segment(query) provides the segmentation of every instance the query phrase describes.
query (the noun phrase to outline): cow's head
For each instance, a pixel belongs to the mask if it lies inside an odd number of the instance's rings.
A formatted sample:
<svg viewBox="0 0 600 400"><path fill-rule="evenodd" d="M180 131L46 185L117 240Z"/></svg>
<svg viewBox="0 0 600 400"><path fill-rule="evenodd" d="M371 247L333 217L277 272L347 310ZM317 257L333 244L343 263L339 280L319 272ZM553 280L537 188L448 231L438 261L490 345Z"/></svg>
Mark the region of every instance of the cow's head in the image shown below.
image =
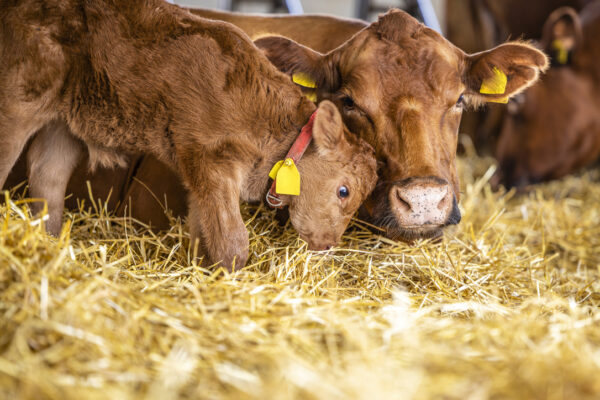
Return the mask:
<svg viewBox="0 0 600 400"><path fill-rule="evenodd" d="M507 43L492 50L468 56L438 34L402 11L395 10L387 13L337 49L323 55L282 37L264 37L255 42L279 69L292 75L303 73L315 81L318 100L329 99L335 103L350 131L359 135L374 147L379 163L379 179L375 190L363 207L364 215L384 229L390 238L407 240L440 235L443 227L461 221L458 207L459 185L455 163L458 129L463 106L508 97L519 92L534 82L547 63L545 55L524 43ZM499 70L508 77L506 84L498 94L480 94L482 82L495 78Z"/></svg>
<svg viewBox="0 0 600 400"><path fill-rule="evenodd" d="M600 55L600 46L597 42L600 31L600 23L596 23L596 33L584 32L578 14L571 8L561 8L552 13L546 22L541 45L552 57L552 67L538 84L512 101L507 108L497 146L496 155L500 167L495 179L507 186L523 187L529 184L561 177L596 160L600 155L600 100L598 96L599 84L600 68L596 61ZM597 19L600 22L600 7L595 3ZM592 40L586 41L586 36Z"/></svg>

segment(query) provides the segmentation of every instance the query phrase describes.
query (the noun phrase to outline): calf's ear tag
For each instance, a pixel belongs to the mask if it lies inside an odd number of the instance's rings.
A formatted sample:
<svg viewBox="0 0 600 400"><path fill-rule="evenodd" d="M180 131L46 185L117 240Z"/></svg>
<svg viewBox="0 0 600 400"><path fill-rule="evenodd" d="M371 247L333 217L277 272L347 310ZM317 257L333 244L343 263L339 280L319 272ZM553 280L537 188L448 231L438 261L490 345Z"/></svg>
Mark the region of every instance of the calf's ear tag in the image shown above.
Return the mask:
<svg viewBox="0 0 600 400"><path fill-rule="evenodd" d="M552 50L553 48L556 52L556 61L560 64L564 65L568 63L568 59L569 53L567 49L565 47L562 41L561 41L557 39L551 43Z"/></svg>
<svg viewBox="0 0 600 400"><path fill-rule="evenodd" d="M307 74L301 72L297 72L292 75L292 78L293 82L301 86L308 88L316 88L316 82Z"/></svg>
<svg viewBox="0 0 600 400"><path fill-rule="evenodd" d="M493 76L489 78L483 80L480 89L480 94L488 94L493 95L504 94L506 90L507 81L507 77L505 73L500 70L496 67L493 67Z"/></svg>
<svg viewBox="0 0 600 400"><path fill-rule="evenodd" d="M277 194L294 195L296 196L300 194L300 175L298 170L294 162L291 158L287 158L282 164L276 174L276 186L275 190Z"/></svg>

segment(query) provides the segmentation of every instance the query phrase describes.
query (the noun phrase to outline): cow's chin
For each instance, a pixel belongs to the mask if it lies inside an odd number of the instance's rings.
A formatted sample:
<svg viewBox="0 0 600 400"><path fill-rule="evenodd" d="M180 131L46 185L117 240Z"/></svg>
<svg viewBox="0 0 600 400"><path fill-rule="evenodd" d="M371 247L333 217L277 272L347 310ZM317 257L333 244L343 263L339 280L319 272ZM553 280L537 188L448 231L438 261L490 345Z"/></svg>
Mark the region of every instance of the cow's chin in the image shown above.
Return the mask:
<svg viewBox="0 0 600 400"><path fill-rule="evenodd" d="M417 240L422 239L430 239L434 241L439 241L443 236L443 225L430 225L403 227L398 225L396 226L387 226L385 232L385 236L393 240L400 241L408 243L412 243Z"/></svg>
<svg viewBox="0 0 600 400"><path fill-rule="evenodd" d="M428 239L437 240L442 238L444 225L430 225L408 226L403 226L398 223L396 218L390 211L377 215L370 214L365 208L360 210L359 218L364 220L372 224L372 231L393 240L411 243L420 239Z"/></svg>

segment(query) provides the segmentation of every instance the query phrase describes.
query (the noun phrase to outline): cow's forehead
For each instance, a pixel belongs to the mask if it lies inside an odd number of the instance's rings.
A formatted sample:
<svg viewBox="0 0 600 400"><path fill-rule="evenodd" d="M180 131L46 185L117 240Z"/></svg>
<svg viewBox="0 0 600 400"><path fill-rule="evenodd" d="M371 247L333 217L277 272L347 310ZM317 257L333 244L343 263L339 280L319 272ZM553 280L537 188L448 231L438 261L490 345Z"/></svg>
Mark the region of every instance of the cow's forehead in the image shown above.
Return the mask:
<svg viewBox="0 0 600 400"><path fill-rule="evenodd" d="M340 64L340 71L345 84L354 88L355 95L366 97L390 97L407 96L416 99L427 99L431 102L437 100L443 102L448 98L455 97L457 92L463 89L461 76L463 60L461 52L449 42L434 32L425 31L420 35L404 38L399 44L380 38L365 29L362 34L357 36L351 45L344 49Z"/></svg>

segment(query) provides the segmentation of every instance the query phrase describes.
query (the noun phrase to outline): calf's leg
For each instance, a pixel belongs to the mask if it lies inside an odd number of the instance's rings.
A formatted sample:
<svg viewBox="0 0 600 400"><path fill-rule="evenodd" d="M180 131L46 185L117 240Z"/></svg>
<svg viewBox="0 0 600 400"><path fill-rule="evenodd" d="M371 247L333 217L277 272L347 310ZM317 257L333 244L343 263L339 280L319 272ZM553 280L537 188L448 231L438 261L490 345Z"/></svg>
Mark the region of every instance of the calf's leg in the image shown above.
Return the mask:
<svg viewBox="0 0 600 400"><path fill-rule="evenodd" d="M66 188L72 173L82 154L83 144L71 135L68 128L64 122L55 120L43 127L35 137L27 154L30 197L46 199L49 219L46 224L46 228L49 233L56 235L60 234ZM43 203L36 201L32 206L32 211L35 215L43 209Z"/></svg>
<svg viewBox="0 0 600 400"><path fill-rule="evenodd" d="M220 262L222 266L231 271L235 268L239 270L244 267L248 258L248 252L249 242L248 233L241 215L239 204L239 191L224 185L208 193L193 190L189 197L189 211L188 222L190 230L191 246L200 246L199 250L203 252L211 264Z"/></svg>

